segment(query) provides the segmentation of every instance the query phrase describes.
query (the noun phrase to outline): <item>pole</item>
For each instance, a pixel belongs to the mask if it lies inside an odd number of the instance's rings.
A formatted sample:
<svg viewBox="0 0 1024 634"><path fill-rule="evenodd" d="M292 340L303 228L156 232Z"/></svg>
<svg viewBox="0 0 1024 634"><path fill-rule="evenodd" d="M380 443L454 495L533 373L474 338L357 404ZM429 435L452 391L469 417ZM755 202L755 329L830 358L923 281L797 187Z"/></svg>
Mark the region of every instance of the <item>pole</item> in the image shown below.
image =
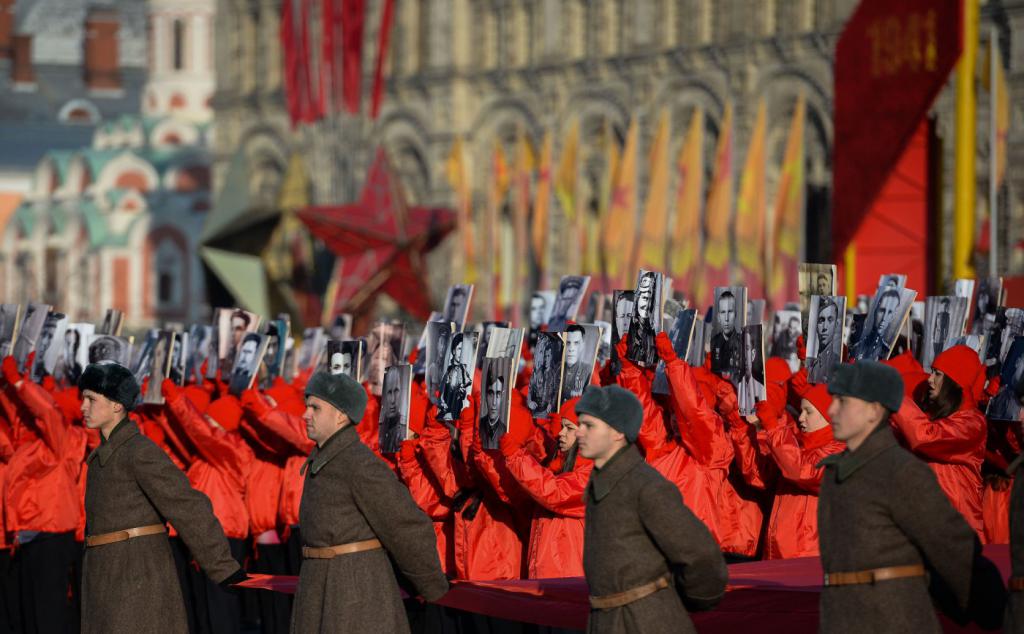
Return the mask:
<svg viewBox="0 0 1024 634"><path fill-rule="evenodd" d="M989 135L989 240L990 244L989 255L989 277L994 278L998 276L999 241L998 236L998 212L997 151L998 138L997 119L998 102L1001 96L998 92L1000 88L996 80L997 74L997 64L1000 64L996 28L993 24L990 28L989 65L990 108Z"/></svg>
<svg viewBox="0 0 1024 634"><path fill-rule="evenodd" d="M957 69L956 84L956 125L954 234L953 255L953 278L975 278L972 260L976 197L975 153L976 149L976 110L975 75L978 35L978 0L964 0L964 17L963 52Z"/></svg>

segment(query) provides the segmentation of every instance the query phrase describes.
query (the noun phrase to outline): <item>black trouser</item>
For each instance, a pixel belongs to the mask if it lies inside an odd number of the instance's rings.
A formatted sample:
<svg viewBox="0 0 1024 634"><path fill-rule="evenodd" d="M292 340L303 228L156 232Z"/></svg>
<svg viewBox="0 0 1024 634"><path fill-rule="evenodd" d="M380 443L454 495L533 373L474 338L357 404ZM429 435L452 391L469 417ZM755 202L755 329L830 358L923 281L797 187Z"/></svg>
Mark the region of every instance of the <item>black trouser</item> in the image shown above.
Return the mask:
<svg viewBox="0 0 1024 634"><path fill-rule="evenodd" d="M176 536L169 538L169 542L174 560L186 613L189 632L193 634L198 633L198 626L195 611L195 602L193 598L192 579L190 573L191 563L191 555L181 538Z"/></svg>
<svg viewBox="0 0 1024 634"><path fill-rule="evenodd" d="M60 533L40 533L30 542L20 545L15 555L20 593L20 614L22 631L26 634L45 634L71 632L75 625L74 586L74 566L80 547L75 541L73 532Z"/></svg>
<svg viewBox="0 0 1024 634"><path fill-rule="evenodd" d="M190 565L188 569L197 622L197 631L202 634L239 634L241 625L241 602L237 592L223 589L203 572ZM245 553L245 540L230 538L228 540L232 557L242 565Z"/></svg>
<svg viewBox="0 0 1024 634"><path fill-rule="evenodd" d="M290 627L291 603L291 596L283 593L266 590L252 590L256 595L259 605L260 629L263 634L283 634L288 632ZM288 574L287 548L285 544L256 544L257 557L252 563L252 572L261 574L280 575Z"/></svg>
<svg viewBox="0 0 1024 634"><path fill-rule="evenodd" d="M19 608L20 604L19 593L18 572L13 560L12 550L2 549L0 553L0 634L13 634L21 631Z"/></svg>
<svg viewBox="0 0 1024 634"><path fill-rule="evenodd" d="M302 555L302 541L300 527L294 524L290 529L288 538L285 545L286 557L286 574L296 576L300 574L301 565L303 560Z"/></svg>

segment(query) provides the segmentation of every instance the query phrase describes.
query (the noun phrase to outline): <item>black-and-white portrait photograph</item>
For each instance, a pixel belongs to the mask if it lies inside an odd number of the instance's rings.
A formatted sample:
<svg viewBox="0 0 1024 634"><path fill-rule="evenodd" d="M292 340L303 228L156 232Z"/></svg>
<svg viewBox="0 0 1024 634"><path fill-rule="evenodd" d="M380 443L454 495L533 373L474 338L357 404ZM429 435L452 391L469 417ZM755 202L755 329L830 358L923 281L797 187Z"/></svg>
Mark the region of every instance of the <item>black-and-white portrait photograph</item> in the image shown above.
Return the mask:
<svg viewBox="0 0 1024 634"><path fill-rule="evenodd" d="M806 365L808 372L808 382L813 384L826 383L830 380L836 367L842 362L843 335L846 316L846 296L812 296L809 316Z"/></svg>
<svg viewBox="0 0 1024 634"><path fill-rule="evenodd" d="M256 332L249 332L244 334L237 350L237 355L233 362L229 382L229 392L237 397L252 386L254 379L258 374L259 368L266 349L266 337Z"/></svg>
<svg viewBox="0 0 1024 634"><path fill-rule="evenodd" d="M932 362L943 351L950 346L950 342L963 334L964 324L968 302L966 298L954 296L933 296L926 298L925 304L924 339L919 360L926 371L930 371Z"/></svg>
<svg viewBox="0 0 1024 634"><path fill-rule="evenodd" d="M45 375L53 375L63 351L63 340L68 321L67 317L62 313L50 311L47 315L37 341L35 349L35 354L31 377L34 382L40 382Z"/></svg>
<svg viewBox="0 0 1024 634"><path fill-rule="evenodd" d="M34 350L50 309L50 305L40 304L29 304L26 308L13 350L13 355L20 371L27 371L26 364L28 355Z"/></svg>
<svg viewBox="0 0 1024 634"><path fill-rule="evenodd" d="M688 356L689 348L695 325L698 320L696 309L686 309L678 312L674 317L664 316L663 325L667 327L666 332L672 344L677 357L685 361ZM665 365L664 361L659 361L656 367L655 375L652 384L652 392L660 394L669 394L669 387L665 371Z"/></svg>
<svg viewBox="0 0 1024 634"><path fill-rule="evenodd" d="M361 370L363 359L365 355L365 342L361 340L350 340L342 341L330 340L327 345L327 353L328 371L334 375L346 374L358 382L362 382Z"/></svg>
<svg viewBox="0 0 1024 634"><path fill-rule="evenodd" d="M329 330L329 337L334 340L341 341L351 339L352 315L348 313L342 313L337 315L332 319Z"/></svg>
<svg viewBox="0 0 1024 634"><path fill-rule="evenodd" d="M781 358L787 361L793 371L799 370L799 361L797 351L797 338L802 335L801 312L780 310L775 312L772 323L773 324L769 356Z"/></svg>
<svg viewBox="0 0 1024 634"><path fill-rule="evenodd" d="M77 384L83 370L88 364L88 343L96 330L94 324L88 323L74 323L67 326L64 333L62 351L59 361L53 374L57 380L73 385Z"/></svg>
<svg viewBox="0 0 1024 634"><path fill-rule="evenodd" d="M1001 353L1003 334L1006 330L1008 321L1005 307L1000 306L996 310L995 318L987 322L987 327L983 335L985 343L981 357L983 363L986 367L986 374L989 379L1000 374L1001 360Z"/></svg>
<svg viewBox="0 0 1024 634"><path fill-rule="evenodd" d="M564 365L562 375L562 402L581 396L586 386L590 384L596 360L596 356L601 337L600 328L594 325L586 324L569 325L564 334Z"/></svg>
<svg viewBox="0 0 1024 634"><path fill-rule="evenodd" d="M188 378L193 378L198 385L202 385L203 381L202 365L210 358L213 335L213 326L201 324L194 324L189 327L188 336L187 357L186 362Z"/></svg>
<svg viewBox="0 0 1024 634"><path fill-rule="evenodd" d="M319 367L323 355L326 348L328 338L324 329L320 327L303 329L303 339L299 348L297 361L299 370L305 370L312 367Z"/></svg>
<svg viewBox="0 0 1024 634"><path fill-rule="evenodd" d="M403 322L380 322L370 332L367 338L367 345L364 371L363 376L368 383L373 394L379 396L381 392L384 375L386 368L399 365L401 360L401 353L405 336L405 328Z"/></svg>
<svg viewBox="0 0 1024 634"><path fill-rule="evenodd" d="M543 418L559 410L562 384L564 345L563 333L540 332L534 352L534 365L528 388L527 406L535 418Z"/></svg>
<svg viewBox="0 0 1024 634"><path fill-rule="evenodd" d="M745 326L742 331L743 350L742 355L742 368L739 373L733 375L732 380L736 388L739 413L742 416L754 415L756 403L766 398L763 338L763 328L761 324Z"/></svg>
<svg viewBox="0 0 1024 634"><path fill-rule="evenodd" d="M0 304L0 358L8 356L12 353L14 343L20 323L21 313L21 306L18 304Z"/></svg>
<svg viewBox="0 0 1024 634"><path fill-rule="evenodd" d="M378 438L379 450L383 453L397 453L401 448L401 443L408 438L408 429L412 374L411 366L407 364L401 364L386 368L383 380L379 421Z"/></svg>
<svg viewBox="0 0 1024 634"><path fill-rule="evenodd" d="M525 332L523 328L495 328L488 343L485 356L488 357L500 358L504 357L513 359L517 374Z"/></svg>
<svg viewBox="0 0 1024 634"><path fill-rule="evenodd" d="M953 284L952 294L958 297L965 298L970 303L974 296L975 283L975 279L956 279Z"/></svg>
<svg viewBox="0 0 1024 634"><path fill-rule="evenodd" d="M483 449L499 449L500 438L507 432L510 409L510 397L515 359L505 357L503 358L486 358L481 375L481 391L483 396L480 411L479 432Z"/></svg>
<svg viewBox="0 0 1024 634"><path fill-rule="evenodd" d="M146 334L140 343L138 340L133 347L133 356L130 369L135 376L136 381L140 384L147 375L148 377L152 363L152 353L160 333L159 329L153 329L146 330Z"/></svg>
<svg viewBox="0 0 1024 634"><path fill-rule="evenodd" d="M706 359L707 349L706 343L708 339L705 334L711 331L708 325L698 314L694 321L693 331L691 335L690 344L687 350L686 362L693 367L699 367L704 365Z"/></svg>
<svg viewBox="0 0 1024 634"><path fill-rule="evenodd" d="M746 306L746 325L750 325L763 324L766 310L766 300L762 299L748 299Z"/></svg>
<svg viewBox="0 0 1024 634"><path fill-rule="evenodd" d="M96 331L96 334L105 335L120 336L123 324L124 316L123 312L117 309L110 308L106 310L103 320Z"/></svg>
<svg viewBox="0 0 1024 634"><path fill-rule="evenodd" d="M425 375L425 383L429 399L432 404L436 405L440 394L441 379L444 373L447 352L449 343L454 332L454 325L448 321L427 322L425 329L426 340L425 353L426 360Z"/></svg>
<svg viewBox="0 0 1024 634"><path fill-rule="evenodd" d="M634 291L630 290L620 290L613 293L613 306L614 316L612 321L613 329L612 337L614 345L628 332L634 309Z"/></svg>
<svg viewBox="0 0 1024 634"><path fill-rule="evenodd" d="M529 324L531 330L537 330L543 325L548 323L554 306L556 295L556 291L536 291L531 296L528 316Z"/></svg>
<svg viewBox="0 0 1024 634"><path fill-rule="evenodd" d="M88 363L98 363L102 361L112 361L126 367L130 366L131 352L131 343L125 338L98 334L93 337L88 346Z"/></svg>
<svg viewBox="0 0 1024 634"><path fill-rule="evenodd" d="M836 287L836 266L832 264L799 263L798 268L798 288L800 300L800 310L805 315L809 312L811 299L813 295L826 296L833 296L837 294Z"/></svg>
<svg viewBox="0 0 1024 634"><path fill-rule="evenodd" d="M416 348L417 352L415 361L412 365L412 371L415 377L424 376L427 368L427 349L428 327L429 323L442 321L442 314L438 311L431 311L429 318L424 324L424 326L420 333Z"/></svg>
<svg viewBox="0 0 1024 634"><path fill-rule="evenodd" d="M601 339L599 343L597 355L597 364L602 366L611 358L612 342L612 333L613 327L611 322L603 321L595 321L593 324L601 329Z"/></svg>
<svg viewBox="0 0 1024 634"><path fill-rule="evenodd" d="M713 307L711 340L710 347L712 372L727 378L740 372L742 365L742 339L741 334L744 324L747 288L743 287L716 287Z"/></svg>
<svg viewBox="0 0 1024 634"><path fill-rule="evenodd" d="M889 273L891 274L882 274L879 279L878 288L880 290L889 287L894 287L900 289L905 288L907 277L905 274Z"/></svg>
<svg viewBox="0 0 1024 634"><path fill-rule="evenodd" d="M1006 357L1013 342L1019 336L1024 336L1024 309L1018 308L1006 308L1005 313L1006 327L1003 329L1001 347L999 358L1000 362L1005 362Z"/></svg>
<svg viewBox="0 0 1024 634"><path fill-rule="evenodd" d="M1002 277L981 278L976 285L976 292L973 303L971 329L971 334L983 334L987 328L986 322L990 323L994 320L1000 301L1002 286Z"/></svg>
<svg viewBox="0 0 1024 634"><path fill-rule="evenodd" d="M173 331L174 337L172 342L170 368L167 377L171 379L176 385L183 386L186 384L187 371L188 332L182 332L177 330Z"/></svg>
<svg viewBox="0 0 1024 634"><path fill-rule="evenodd" d="M1002 367L1000 388L995 397L990 400L986 414L991 420L1012 421L1021 420L1021 399L1019 395L1024 394L1024 337L1018 337L1013 341Z"/></svg>
<svg viewBox="0 0 1024 634"><path fill-rule="evenodd" d="M159 331L151 351L151 365L148 370L149 380L146 391L143 397L143 402L149 404L163 404L164 400L161 389L164 378L169 378L173 360L173 353L176 337L175 332L165 331Z"/></svg>
<svg viewBox="0 0 1024 634"><path fill-rule="evenodd" d="M455 329L460 332L464 329L471 305L474 289L474 285L453 285L448 289L442 314L442 320L455 324Z"/></svg>
<svg viewBox="0 0 1024 634"><path fill-rule="evenodd" d="M875 361L888 359L896 340L902 329L904 321L908 316L916 296L916 291L888 286L878 290L869 308L863 331L853 354L857 360L871 360Z"/></svg>
<svg viewBox="0 0 1024 634"><path fill-rule="evenodd" d="M269 387L273 382L275 378L282 375L286 351L286 342L290 332L290 320L277 318L269 321L264 325L263 333L266 338L267 346L263 362L266 369L266 374L264 378L264 387Z"/></svg>
<svg viewBox="0 0 1024 634"><path fill-rule="evenodd" d="M224 377L232 370L234 360L238 355L239 347L244 337L250 333L257 333L260 323L260 317L253 313L238 308L230 309L222 308L217 311L219 369Z"/></svg>
<svg viewBox="0 0 1024 634"><path fill-rule="evenodd" d="M659 273L641 269L638 276L637 284L634 294L633 313L630 320L627 356L633 363L644 368L654 367L658 360L655 345L655 338L662 328L662 313L664 282L664 276Z"/></svg>
<svg viewBox="0 0 1024 634"><path fill-rule="evenodd" d="M452 335L445 356L445 365L440 384L440 394L437 405L438 419L452 421L457 420L468 400L473 384L479 336L476 332L463 331Z"/></svg>
<svg viewBox="0 0 1024 634"><path fill-rule="evenodd" d="M560 282L558 292L548 322L548 332L563 331L568 321L574 321L587 291L590 280L590 276L563 276Z"/></svg>
<svg viewBox="0 0 1024 634"><path fill-rule="evenodd" d="M510 328L510 322L506 321L485 321L476 326L476 331L480 333L478 349L484 353L488 350L490 340L493 333L497 328ZM531 337L531 345L535 345L536 341L536 335L538 331L531 328L529 332ZM477 354L477 368L481 368L485 354Z"/></svg>

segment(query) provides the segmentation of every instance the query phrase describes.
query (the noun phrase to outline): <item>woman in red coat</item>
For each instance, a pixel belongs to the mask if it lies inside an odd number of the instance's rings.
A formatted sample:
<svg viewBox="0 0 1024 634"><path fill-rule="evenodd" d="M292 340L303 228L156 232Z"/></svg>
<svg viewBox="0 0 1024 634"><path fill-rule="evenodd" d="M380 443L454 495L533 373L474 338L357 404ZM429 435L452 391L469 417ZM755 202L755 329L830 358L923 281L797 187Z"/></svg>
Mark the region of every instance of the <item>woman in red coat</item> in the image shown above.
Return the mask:
<svg viewBox="0 0 1024 634"><path fill-rule="evenodd" d="M528 578L534 579L583 576L582 556L583 550L585 505L583 496L593 465L592 461L577 454L576 433L578 426L575 411L576 398L565 402L558 414L552 415L550 423L559 425L558 440L559 452L555 460L556 471L542 464L519 436L510 432L501 439L501 449L509 473L536 504L531 522L527 568Z"/></svg>
<svg viewBox="0 0 1024 634"><path fill-rule="evenodd" d="M928 379L928 389L919 402L908 396L899 411L892 415L892 424L908 449L927 462L934 472L941 487L955 508L962 514L984 543L981 466L984 460L987 431L985 418L976 404L984 389L985 372L976 352L964 345L957 345L941 353L932 364L932 373Z"/></svg>

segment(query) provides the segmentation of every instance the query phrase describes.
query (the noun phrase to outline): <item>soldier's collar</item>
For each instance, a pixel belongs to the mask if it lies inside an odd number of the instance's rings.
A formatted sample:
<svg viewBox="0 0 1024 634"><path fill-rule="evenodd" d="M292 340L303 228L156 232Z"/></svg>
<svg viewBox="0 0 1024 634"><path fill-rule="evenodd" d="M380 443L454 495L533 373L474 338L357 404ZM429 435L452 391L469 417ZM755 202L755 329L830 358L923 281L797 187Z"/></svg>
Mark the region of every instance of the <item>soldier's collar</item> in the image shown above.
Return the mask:
<svg viewBox="0 0 1024 634"><path fill-rule="evenodd" d="M590 477L590 485L594 499L599 502L611 492L620 480L643 460L635 445L629 444L621 449L606 462L604 466L599 469L595 466Z"/></svg>
<svg viewBox="0 0 1024 634"><path fill-rule="evenodd" d="M841 482L853 475L859 469L877 457L886 450L898 444L888 423L882 423L870 434L856 451L845 450L841 453L828 456L818 463L818 467L837 466L836 476L837 481Z"/></svg>
<svg viewBox="0 0 1024 634"><path fill-rule="evenodd" d="M137 425L127 417L115 426L108 438L103 438L101 433L101 443L88 457L87 462L91 462L94 457L98 458L101 466L105 466L112 454L128 440L139 433Z"/></svg>
<svg viewBox="0 0 1024 634"><path fill-rule="evenodd" d="M350 424L336 432L320 446L313 449L299 474L304 474L308 468L314 476L339 453L358 439L355 429L355 424Z"/></svg>

